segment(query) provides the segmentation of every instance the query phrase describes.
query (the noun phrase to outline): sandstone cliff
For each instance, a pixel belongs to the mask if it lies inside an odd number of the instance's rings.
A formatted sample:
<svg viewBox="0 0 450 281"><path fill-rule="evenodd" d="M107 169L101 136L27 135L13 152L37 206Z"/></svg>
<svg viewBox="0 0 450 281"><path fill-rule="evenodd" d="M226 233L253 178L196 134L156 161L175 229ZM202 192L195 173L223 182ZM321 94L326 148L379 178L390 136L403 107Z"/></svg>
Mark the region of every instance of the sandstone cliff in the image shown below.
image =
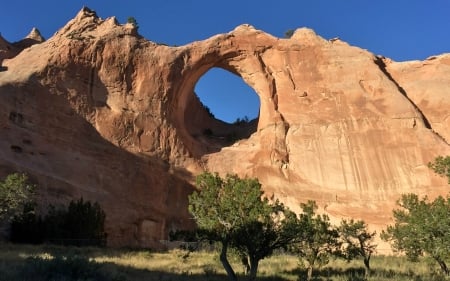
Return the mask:
<svg viewBox="0 0 450 281"><path fill-rule="evenodd" d="M110 245L155 246L170 230L193 226L187 211L187 196L192 190L192 177L206 169L222 173L236 173L242 176L258 177L266 192L279 198L296 211L300 202L313 199L336 220L345 217L363 218L373 229L380 229L390 222L391 211L401 193L411 192L433 196L448 193L447 181L434 175L425 165L437 155L450 155L450 55L435 56L424 61L398 63L338 40L325 40L309 29L299 28L290 39L279 39L245 24L232 31L180 47L160 45L142 38L131 24L119 25L115 18L101 19L92 11L84 7L76 17L45 42L31 46L17 45L14 53L9 53L12 45L0 37L0 171L3 175L14 170L26 171L41 185L40 197L43 202L65 201L79 196L100 202L107 213L108 241ZM239 76L256 91L260 99L260 114L258 119L242 126L226 124L210 117L194 93L195 83L212 67L220 67Z"/></svg>

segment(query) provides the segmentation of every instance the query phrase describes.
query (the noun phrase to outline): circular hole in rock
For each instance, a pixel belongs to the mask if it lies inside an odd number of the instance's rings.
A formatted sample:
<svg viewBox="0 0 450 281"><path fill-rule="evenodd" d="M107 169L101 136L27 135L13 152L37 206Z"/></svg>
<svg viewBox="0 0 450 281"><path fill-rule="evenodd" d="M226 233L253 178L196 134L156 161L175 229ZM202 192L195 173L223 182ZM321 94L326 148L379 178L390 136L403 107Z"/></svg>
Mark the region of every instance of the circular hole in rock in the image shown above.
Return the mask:
<svg viewBox="0 0 450 281"><path fill-rule="evenodd" d="M244 82L242 78L234 74L220 68L212 68L202 76L195 86L195 92L199 98L202 104L206 106L214 116L217 119L230 124L245 120L252 120L258 118L260 105L259 98L255 91Z"/></svg>
<svg viewBox="0 0 450 281"><path fill-rule="evenodd" d="M190 104L187 108L185 117L187 127L191 134L203 147L201 154L205 154L219 151L222 147L231 145L239 140L248 138L256 131L258 124L260 105L259 97L253 89L247 85L241 77L221 68L212 68L203 75L195 85L194 96Z"/></svg>

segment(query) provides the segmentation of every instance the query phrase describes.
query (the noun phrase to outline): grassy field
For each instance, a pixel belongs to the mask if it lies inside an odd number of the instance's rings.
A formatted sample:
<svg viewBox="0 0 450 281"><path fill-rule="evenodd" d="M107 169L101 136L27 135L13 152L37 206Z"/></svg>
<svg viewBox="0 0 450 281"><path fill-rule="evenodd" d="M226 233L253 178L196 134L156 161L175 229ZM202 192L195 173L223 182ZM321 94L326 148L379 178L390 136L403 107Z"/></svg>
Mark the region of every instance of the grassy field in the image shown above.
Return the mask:
<svg viewBox="0 0 450 281"><path fill-rule="evenodd" d="M188 252L184 250L174 250L162 253L143 250L92 248L84 248L49 246L39 246L0 244L0 280L11 281L20 280L85 281L89 280L134 281L140 280L153 281L167 281L171 280L184 281L223 281L228 280L220 263L216 252ZM349 263L341 260L332 260L329 265L314 272L314 280L329 281L359 281L363 280L372 281L394 280L399 281L437 281L450 280L439 274L438 268L432 261L424 259L417 263L408 262L404 257L377 256L372 259L371 264L374 273L365 280L362 261L356 260ZM258 280L272 281L305 280L305 271L299 268L297 257L280 254L261 261L258 273ZM237 258L231 258L232 265L240 276L240 280L246 280L242 275L244 271Z"/></svg>

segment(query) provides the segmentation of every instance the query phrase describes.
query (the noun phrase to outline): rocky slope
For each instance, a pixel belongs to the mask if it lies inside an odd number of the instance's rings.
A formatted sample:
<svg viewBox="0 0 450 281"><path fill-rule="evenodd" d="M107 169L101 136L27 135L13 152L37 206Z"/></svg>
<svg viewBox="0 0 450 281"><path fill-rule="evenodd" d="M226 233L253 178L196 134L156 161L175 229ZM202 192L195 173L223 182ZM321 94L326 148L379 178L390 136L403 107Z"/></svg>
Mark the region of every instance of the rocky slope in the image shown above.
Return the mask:
<svg viewBox="0 0 450 281"><path fill-rule="evenodd" d="M108 241L110 245L158 246L170 230L193 226L187 211L187 196L193 189L192 178L203 170L257 177L268 194L274 194L296 211L300 202L313 198L334 219L345 217L361 218L378 230L390 222L391 211L401 193L411 192L433 196L449 192L445 180L431 173L426 164L438 155L450 155L450 55L435 56L424 61L398 63L350 45L338 39L326 40L305 28L298 29L290 39L279 39L245 24L232 31L180 47L160 45L142 38L132 24L119 25L115 18L101 19L92 11L84 7L76 17L44 43L29 45L11 44L0 37L0 171L2 175L15 170L26 171L40 185L39 195L42 202L62 202L82 196L99 202L107 212ZM219 67L238 75L258 93L261 105L259 118L247 124L231 125L211 118L194 93L195 83L212 67Z"/></svg>

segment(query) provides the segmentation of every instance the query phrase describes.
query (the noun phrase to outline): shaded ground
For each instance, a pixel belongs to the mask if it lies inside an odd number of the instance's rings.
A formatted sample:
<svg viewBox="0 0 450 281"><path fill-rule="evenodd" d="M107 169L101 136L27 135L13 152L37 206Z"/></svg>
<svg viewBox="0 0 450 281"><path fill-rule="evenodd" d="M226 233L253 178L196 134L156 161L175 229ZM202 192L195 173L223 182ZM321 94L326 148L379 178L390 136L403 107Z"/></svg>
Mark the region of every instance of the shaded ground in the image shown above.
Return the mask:
<svg viewBox="0 0 450 281"><path fill-rule="evenodd" d="M31 246L4 244L0 244L0 280L14 281L19 280L48 281L46 280L82 281L86 280L107 281L168 281L172 280L183 281L223 281L228 280L219 262L217 252L205 252L191 253L182 250L178 250L162 253L144 250L60 247L54 246ZM373 273L367 279L364 275L364 269L361 261L355 261L348 263L338 260L332 260L328 266L313 272L313 281L338 281L342 280L355 281L395 280L400 281L446 281L445 277L439 274L428 260L424 260L419 263L411 263L400 257L390 257L380 256L374 257L372 263ZM306 271L298 268L298 261L296 257L287 255L277 255L261 262L257 280L270 281L289 281L306 280ZM239 280L247 280L243 275L242 269L237 258L231 257L231 262L240 276Z"/></svg>

